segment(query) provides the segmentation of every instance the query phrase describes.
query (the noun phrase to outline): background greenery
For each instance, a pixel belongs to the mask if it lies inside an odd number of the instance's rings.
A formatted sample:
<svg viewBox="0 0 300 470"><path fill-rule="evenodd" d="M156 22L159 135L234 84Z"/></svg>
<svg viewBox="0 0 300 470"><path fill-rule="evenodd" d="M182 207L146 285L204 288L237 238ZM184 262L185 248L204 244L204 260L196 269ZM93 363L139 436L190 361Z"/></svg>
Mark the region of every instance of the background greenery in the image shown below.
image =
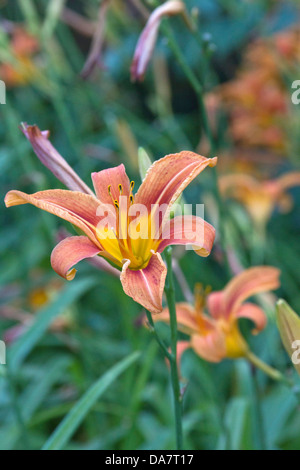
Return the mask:
<svg viewBox="0 0 300 470"><path fill-rule="evenodd" d="M141 325L142 309L123 293L118 279L84 262L80 264L76 278L72 283L60 282L50 266L49 256L56 242L58 229L64 226L72 231L63 221L29 206L7 209L1 203L0 338L7 338L7 332L13 332L8 351L7 365L0 368L0 449L40 449L69 412L96 382L95 394L89 397L80 419L67 423L70 436L58 445L70 449L174 449L174 431L169 372L155 341ZM0 27L7 20L20 23L39 39L40 49L35 59L40 73L22 86L8 88L7 105L0 105L0 167L1 201L8 190L17 189L31 193L38 190L63 187L39 161L17 126L23 121L50 130L53 144L87 183L91 182L89 173L124 162L131 178L139 182L138 148L143 147L153 160L184 149L196 150L203 135L202 124L194 92L170 49L163 28L160 34L155 56L142 84L131 83L129 70L136 43L145 21L130 1L113 0L106 19L106 39L101 68L88 80L82 80L80 74L88 53L91 38L82 35L60 20L58 13L64 4L91 20L97 17L100 2L96 0L68 1L1 0L0 5ZM217 365L206 363L190 351L183 356L182 373L186 381L184 404L185 445L187 449L300 449L300 420L295 397L288 388L272 382L260 372L255 374L245 361L225 361ZM200 13L196 35L191 33L180 18L165 19L164 24L170 26L191 69L201 76L206 92L234 77L250 42L256 37L268 36L293 25L300 19L297 2L257 0L186 0L188 11L198 7ZM264 263L277 266L282 270L280 294L300 313L299 235L300 231L300 193L298 187L293 192L295 206L288 215L275 213L269 223L263 258ZM212 255L205 260L189 252L179 259L191 289L197 281L220 290L228 280L218 241ZM252 265L256 243L251 234L252 223L239 205L225 202L229 241L237 248L244 267ZM276 329L273 309L269 307L269 326L259 337L248 337L253 349L259 357L288 374L293 374ZM213 182L209 171L197 179L185 193L187 202L203 202L212 192ZM221 121L218 142L218 154L234 152L227 133L228 124L225 118ZM9 59L8 37L3 26L0 35L0 59L4 62ZM279 168L290 170L300 164L284 155ZM123 363L108 376L103 375L129 355L129 362ZM35 316L24 329L23 320L28 313ZM168 341L168 328L162 324L159 331ZM157 2L144 1L144 5L151 11ZM214 221L208 205L205 219ZM181 289L177 285L177 300L183 300ZM247 336L251 330L246 323L243 328ZM134 351L141 351L139 356L130 356Z"/></svg>

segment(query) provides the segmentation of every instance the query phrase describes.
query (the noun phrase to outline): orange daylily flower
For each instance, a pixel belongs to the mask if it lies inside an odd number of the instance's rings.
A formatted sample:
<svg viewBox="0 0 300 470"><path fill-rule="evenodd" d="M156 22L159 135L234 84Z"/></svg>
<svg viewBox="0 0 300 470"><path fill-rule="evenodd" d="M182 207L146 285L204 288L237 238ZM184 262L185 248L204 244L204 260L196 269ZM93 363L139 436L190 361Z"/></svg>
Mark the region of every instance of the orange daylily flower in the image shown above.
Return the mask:
<svg viewBox="0 0 300 470"><path fill-rule="evenodd" d="M188 348L192 348L199 356L208 361L217 363L226 358L235 358L246 357L249 352L249 348L239 329L238 322L239 318L247 318L254 322L256 327L253 331L255 335L265 328L267 321L266 315L261 308L254 304L244 301L253 295L279 288L279 270L272 267L254 267L246 270L232 279L222 291L212 292L207 297L207 310L209 315L204 312L204 297L196 293L196 300L194 308L185 302L176 304L177 321L179 330L190 336L190 341L179 342L178 357ZM155 316L154 320L169 323L169 309L164 309L161 313Z"/></svg>
<svg viewBox="0 0 300 470"><path fill-rule="evenodd" d="M272 180L261 181L249 175L243 174L232 174L224 175L219 178L219 185L221 193L225 196L231 197L243 203L247 209L252 219L256 222L258 226L263 227L271 216L273 211L276 206L283 212L290 210L292 206L292 200L287 191L290 188L300 185L300 172L293 171L285 174L276 179Z"/></svg>
<svg viewBox="0 0 300 470"><path fill-rule="evenodd" d="M212 248L216 232L212 226L199 217L191 216L178 216L170 221L169 215L173 204L188 184L208 166L215 166L218 158L206 158L189 151L185 151L167 156L155 162L150 168L136 195L133 194L134 183L129 180L123 164L115 167L92 174L92 178L95 194L86 186L53 147L49 141L47 132L42 132L35 126L23 126L23 131L39 157L59 178L73 190L53 190L41 191L31 195L15 190L9 192L4 199L7 207L29 203L60 217L73 224L86 235L69 237L61 241L54 249L51 256L52 267L59 275L71 281L77 271L72 267L83 259L99 255L111 262L121 270L121 282L125 293L150 311L156 313L162 311L162 296L167 270L161 256L162 251L169 245L192 245L199 256L208 256ZM142 207L147 211L141 213Z"/></svg>

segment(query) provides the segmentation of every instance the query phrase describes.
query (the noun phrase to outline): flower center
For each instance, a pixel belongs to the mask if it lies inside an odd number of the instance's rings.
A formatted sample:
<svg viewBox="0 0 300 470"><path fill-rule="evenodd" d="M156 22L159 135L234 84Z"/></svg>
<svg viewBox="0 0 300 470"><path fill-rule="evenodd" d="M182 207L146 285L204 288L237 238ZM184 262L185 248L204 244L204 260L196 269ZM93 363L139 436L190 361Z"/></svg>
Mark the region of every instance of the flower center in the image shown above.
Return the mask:
<svg viewBox="0 0 300 470"><path fill-rule="evenodd" d="M134 197L132 193L134 186L133 180L130 185L130 192L129 197L123 194L123 188L121 184L118 185L119 195L118 200L112 198L111 186L108 186L108 192L111 197L115 210L115 220L103 226L101 223L97 228L97 236L106 254L102 255L107 257L121 268L125 260L131 260L129 268L133 270L138 270L147 267L153 252L157 250L159 244L159 240L154 240L151 236L151 214L145 213L134 207Z"/></svg>
<svg viewBox="0 0 300 470"><path fill-rule="evenodd" d="M241 334L238 325L236 321L227 321L223 319L218 319L218 326L225 335L227 355L228 358L235 358L244 357L248 350L247 344Z"/></svg>

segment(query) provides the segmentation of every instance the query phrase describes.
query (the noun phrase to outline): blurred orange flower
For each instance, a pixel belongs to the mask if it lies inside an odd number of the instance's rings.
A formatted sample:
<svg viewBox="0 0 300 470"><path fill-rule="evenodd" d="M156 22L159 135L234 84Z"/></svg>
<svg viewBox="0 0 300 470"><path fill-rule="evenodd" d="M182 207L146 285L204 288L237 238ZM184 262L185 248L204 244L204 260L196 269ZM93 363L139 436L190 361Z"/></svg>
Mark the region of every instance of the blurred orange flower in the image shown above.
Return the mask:
<svg viewBox="0 0 300 470"><path fill-rule="evenodd" d="M271 149L281 153L286 150L288 143L288 137L285 125L286 117L291 116L290 93L286 86L284 77L287 71L295 72L300 63L300 49L299 45L300 35L300 29L292 29L270 37L258 40L251 44L236 78L221 86L218 91L219 98L229 112L230 120L230 132L235 143L248 147L259 147Z"/></svg>
<svg viewBox="0 0 300 470"><path fill-rule="evenodd" d="M62 280L56 279L52 279L47 282L40 282L39 279L43 276L43 272L39 270L35 270L30 273L30 277L32 277L32 281L36 286L24 297L23 295L16 299L10 305L4 304L0 307L0 319L15 322L14 325L5 330L3 337L7 344L14 342L19 337L24 334L35 321L35 314L41 309L55 300L63 286ZM52 332L57 333L68 329L73 326L74 321L71 309L67 308L62 311L51 323L49 328Z"/></svg>
<svg viewBox="0 0 300 470"><path fill-rule="evenodd" d="M273 267L254 267L246 270L232 279L223 290L210 293L206 297L197 288L195 306L193 307L186 303L180 303L176 304L177 321L179 330L190 336L190 341L179 342L178 353L178 362L183 352L188 348L192 348L202 358L210 362L219 362L226 358L235 358L246 357L249 353L249 348L239 329L238 322L239 318L247 318L254 322L256 327L253 331L255 335L265 328L267 321L264 311L255 304L244 301L253 295L279 288L279 270ZM169 309L164 309L161 313L153 317L153 320L169 323ZM210 316L204 312L205 302Z"/></svg>
<svg viewBox="0 0 300 470"><path fill-rule="evenodd" d="M0 77L5 83L7 87L14 87L24 85L30 82L32 78L37 72L37 68L33 61L33 56L39 49L39 44L36 38L29 33L24 29L20 27L14 27L11 40L10 47L13 59L13 63L8 62L0 64Z"/></svg>
<svg viewBox="0 0 300 470"><path fill-rule="evenodd" d="M287 192L289 188L300 185L300 172L293 171L285 174L276 179L261 181L252 176L245 174L232 174L224 175L219 178L219 186L221 194L225 197L230 197L235 199L242 203L246 208L251 217L258 227L264 227L271 216L276 206L283 212L288 212L291 208L293 204L291 197Z"/></svg>

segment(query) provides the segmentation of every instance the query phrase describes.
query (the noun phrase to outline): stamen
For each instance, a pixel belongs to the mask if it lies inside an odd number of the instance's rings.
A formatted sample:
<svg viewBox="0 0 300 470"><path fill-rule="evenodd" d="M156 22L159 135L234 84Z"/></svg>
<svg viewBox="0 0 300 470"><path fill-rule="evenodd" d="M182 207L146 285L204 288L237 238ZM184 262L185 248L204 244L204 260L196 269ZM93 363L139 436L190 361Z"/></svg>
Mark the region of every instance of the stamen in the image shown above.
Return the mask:
<svg viewBox="0 0 300 470"><path fill-rule="evenodd" d="M133 181L131 181L130 186L130 190L133 191L135 184L135 182Z"/></svg>
<svg viewBox="0 0 300 470"><path fill-rule="evenodd" d="M204 289L204 294L205 300L206 298L212 291L212 286L206 286L205 291Z"/></svg>
<svg viewBox="0 0 300 470"><path fill-rule="evenodd" d="M206 286L205 289L201 283L196 283L194 292L195 300L195 309L197 313L201 313L203 310L206 304L206 299L212 290L211 286Z"/></svg>
<svg viewBox="0 0 300 470"><path fill-rule="evenodd" d="M108 188L108 193L113 203L116 208L119 208L119 205L117 200L114 200L111 190L111 185L109 185Z"/></svg>
<svg viewBox="0 0 300 470"><path fill-rule="evenodd" d="M129 196L130 202L132 205L134 202L134 196L132 195Z"/></svg>
<svg viewBox="0 0 300 470"><path fill-rule="evenodd" d="M118 186L120 194L121 196L123 193L123 188L121 184L118 185Z"/></svg>
<svg viewBox="0 0 300 470"><path fill-rule="evenodd" d="M205 303L204 295L204 291L203 286L201 283L196 283L194 291L195 301L195 309L197 313L202 313L203 308Z"/></svg>

